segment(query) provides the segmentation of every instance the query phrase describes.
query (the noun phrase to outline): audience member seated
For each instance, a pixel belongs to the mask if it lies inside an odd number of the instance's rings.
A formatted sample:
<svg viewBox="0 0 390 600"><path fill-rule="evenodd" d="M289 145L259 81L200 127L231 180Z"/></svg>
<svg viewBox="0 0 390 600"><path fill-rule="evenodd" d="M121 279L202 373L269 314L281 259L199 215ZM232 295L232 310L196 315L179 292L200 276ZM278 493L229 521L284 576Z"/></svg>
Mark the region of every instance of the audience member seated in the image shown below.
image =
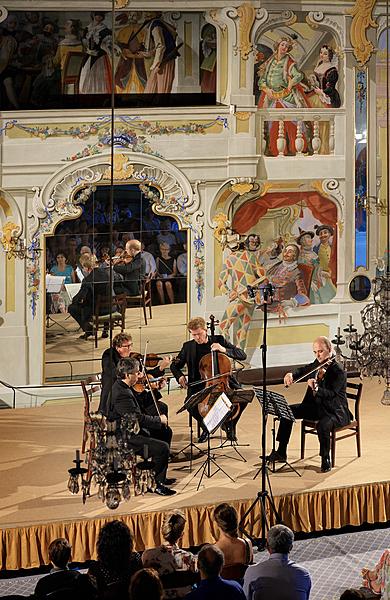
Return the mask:
<svg viewBox="0 0 390 600"><path fill-rule="evenodd" d="M222 503L215 508L213 515L219 529L219 537L215 545L221 549L224 555L224 559L225 567L235 564L240 564L248 565L253 562L253 551L251 541L238 537L238 518L237 513L234 507L226 503Z"/></svg>
<svg viewBox="0 0 390 600"><path fill-rule="evenodd" d="M76 277L72 266L67 263L67 258L63 252L59 252L56 257L56 265L52 266L50 270L50 274L56 276L64 277L64 284L75 283ZM70 299L63 285L60 292L51 294L52 306L52 310L55 314L56 312L67 313Z"/></svg>
<svg viewBox="0 0 390 600"><path fill-rule="evenodd" d="M203 546L198 555L198 568L200 572L201 580L196 589L193 590L185 597L189 600L245 600L245 595L241 586L238 582L222 579L221 573L224 563L224 556L222 551L215 545L207 544Z"/></svg>
<svg viewBox="0 0 390 600"><path fill-rule="evenodd" d="M126 257L118 257L113 263L115 272L119 273L123 278L123 284L126 289L128 295L133 296L140 294L140 282L145 278L145 266L142 259L141 248L141 243L137 240L131 240L126 243Z"/></svg>
<svg viewBox="0 0 390 600"><path fill-rule="evenodd" d="M93 561L88 571L88 576L98 593L99 598L112 600L128 600L128 591L130 582L132 577L138 570L142 568L142 561L139 553L133 551L133 537L127 525L121 521L115 520L105 524L102 528L99 533L97 544L97 551L98 561Z"/></svg>
<svg viewBox="0 0 390 600"><path fill-rule="evenodd" d="M162 525L161 532L164 541L162 545L156 548L146 549L142 555L142 561L144 566L154 568L161 576L178 571L196 571L196 557L191 553L180 548L186 522L185 514L180 509L175 509L168 512L165 517ZM169 592L164 596L167 598L182 598L191 591L191 586L177 588L169 588Z"/></svg>
<svg viewBox="0 0 390 600"><path fill-rule="evenodd" d="M145 568L138 571L132 578L129 590L129 600L162 600L163 596L163 587L158 574L154 569Z"/></svg>
<svg viewBox="0 0 390 600"><path fill-rule="evenodd" d="M142 253L142 258L144 262L145 266L145 275L148 277L152 277L155 275L156 271L156 262L154 257L153 254L145 250L145 246L144 242L141 243Z"/></svg>
<svg viewBox="0 0 390 600"><path fill-rule="evenodd" d="M82 281L80 290L74 297L72 302L68 308L69 312L85 333L80 336L81 339L86 339L93 335L93 331L91 321L95 308L95 304L99 296L110 297L110 280L109 271L105 268L97 266L95 257L87 254L83 254L80 259L80 265L87 274ZM108 337L108 322L104 327L102 337Z"/></svg>
<svg viewBox="0 0 390 600"><path fill-rule="evenodd" d="M34 593L34 597L39 599L44 598L49 598L49 595L58 592L68 593L70 597L77 599L84 600L94 597L94 590L88 577L75 570L70 570L68 565L71 559L71 547L68 541L63 538L58 538L50 543L48 551L50 561L53 567L48 575L38 580Z"/></svg>
<svg viewBox="0 0 390 600"><path fill-rule="evenodd" d="M84 278L88 275L88 272L81 266L80 261L82 256L87 255L92 256L92 252L90 248L87 246L82 246L80 250L80 254L77 265L75 270L76 276L79 282L81 283Z"/></svg>
<svg viewBox="0 0 390 600"><path fill-rule="evenodd" d="M176 260L177 266L178 275L177 282L179 301L184 302L186 301L187 281L187 257L188 259L187 250L187 243L183 243L184 252L178 255Z"/></svg>
<svg viewBox="0 0 390 600"><path fill-rule="evenodd" d="M165 298L164 291L166 292L169 302L170 303L174 303L175 299L174 297L173 280L177 275L176 260L170 256L170 246L166 243L160 243L159 247L160 251L160 256L157 257L156 262L157 273L156 274L156 286L159 298L161 304L165 304Z"/></svg>
<svg viewBox="0 0 390 600"><path fill-rule="evenodd" d="M289 559L288 555L293 546L294 536L292 530L280 524L270 528L267 534L267 549L270 555L267 560L248 567L244 579L244 589L247 600L298 600L307 600L310 594L311 586L311 580L310 575L306 569Z"/></svg>
<svg viewBox="0 0 390 600"><path fill-rule="evenodd" d="M386 600L390 599L390 550L386 549L382 554L378 562L372 570L365 568L362 569L363 587L367 588L375 594L381 595L382 598Z"/></svg>
<svg viewBox="0 0 390 600"><path fill-rule="evenodd" d="M173 247L176 243L176 238L174 234L171 230L171 219L166 217L161 223L161 228L160 232L157 236L157 242L160 246L160 244L165 243Z"/></svg>

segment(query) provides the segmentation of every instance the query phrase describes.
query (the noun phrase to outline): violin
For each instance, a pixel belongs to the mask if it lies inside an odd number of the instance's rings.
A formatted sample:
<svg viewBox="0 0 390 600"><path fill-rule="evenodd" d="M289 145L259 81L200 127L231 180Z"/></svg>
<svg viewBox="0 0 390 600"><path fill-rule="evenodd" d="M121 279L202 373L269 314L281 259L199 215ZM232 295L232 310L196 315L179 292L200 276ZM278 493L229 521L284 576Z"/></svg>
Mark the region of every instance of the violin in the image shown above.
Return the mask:
<svg viewBox="0 0 390 600"><path fill-rule="evenodd" d="M320 364L316 367L307 373L306 373L297 379L293 381L290 385L285 385L286 389L292 385L301 381L310 375L316 373L315 378L317 382L321 380L324 376L328 367L337 359L335 355L329 358L324 362Z"/></svg>
<svg viewBox="0 0 390 600"><path fill-rule="evenodd" d="M150 388L154 390L160 390L168 379L164 376L158 377L154 377L150 374L146 374L146 376L144 375L137 381L138 382L131 387L135 392L140 393L144 392L145 390L149 390Z"/></svg>
<svg viewBox="0 0 390 600"><path fill-rule="evenodd" d="M146 357L136 352L131 352L129 357L135 358L140 361L144 361L145 363L145 367L148 368L153 368L157 367L159 362L167 358L168 358L169 362L167 366L167 368L172 361L172 357L170 355L167 357L163 357L158 355L154 353L150 353L146 354ZM144 360L145 357L145 361Z"/></svg>
<svg viewBox="0 0 390 600"><path fill-rule="evenodd" d="M201 379L205 381L205 387L209 387L218 384L218 387L214 390L220 394L229 388L229 376L232 370L231 360L223 353L216 351L211 351L211 353L202 357L199 363L199 371ZM198 404L199 414L204 418L210 410L211 406L209 403L210 395ZM213 338L215 335L215 324L219 322L215 320L214 315L210 315L209 319L208 327L210 331L210 341L213 342Z"/></svg>

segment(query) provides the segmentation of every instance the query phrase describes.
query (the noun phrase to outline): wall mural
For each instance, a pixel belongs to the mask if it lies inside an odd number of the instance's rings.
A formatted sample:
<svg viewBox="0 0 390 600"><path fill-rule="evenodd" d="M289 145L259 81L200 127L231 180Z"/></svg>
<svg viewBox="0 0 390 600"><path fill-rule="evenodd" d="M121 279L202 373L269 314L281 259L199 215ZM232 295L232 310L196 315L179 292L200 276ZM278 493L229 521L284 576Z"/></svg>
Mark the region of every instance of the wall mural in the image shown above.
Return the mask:
<svg viewBox="0 0 390 600"><path fill-rule="evenodd" d="M224 249L223 266L218 283L219 290L226 296L228 303L220 325L222 331L227 331L233 326L234 342L245 348L247 334L256 303L248 295L247 285L256 287L270 281L276 288L276 301L269 310L286 319L292 309L301 310L312 304L323 304L331 301L337 290L337 207L332 201L314 191L303 192L270 192L258 198L245 202L235 211L231 230L227 225L221 235L221 218L218 224L219 232L216 236Z"/></svg>
<svg viewBox="0 0 390 600"><path fill-rule="evenodd" d="M339 89L343 87L343 78L340 72L341 61L335 38L328 32L318 27L314 28L306 23L296 23L275 28L261 34L256 41L256 57L254 91L259 109L277 108L286 109L314 108L319 109L338 108L343 104ZM265 154L271 156L277 156L278 121L269 121L265 132L266 144ZM285 121L284 128L286 143L285 154L294 154L294 143L298 126L292 121ZM309 121L302 124L303 152L313 153L311 142L313 135Z"/></svg>
<svg viewBox="0 0 390 600"><path fill-rule="evenodd" d="M120 106L133 105L139 95L148 95L155 106L164 103L164 97L180 93L182 104L186 105L186 94L191 95L191 103L215 103L216 81L216 33L213 26L204 22L203 13L186 13L183 39L179 36L181 13L163 13L159 11L121 11L115 17L114 32L112 28L110 13L98 11L88 12L74 11L60 12L32 11L18 12L9 13L0 30L4 42L1 49L2 55L1 102L5 109L29 109L86 107L95 108L107 106L112 90L112 78ZM189 23L192 32L185 29Z"/></svg>

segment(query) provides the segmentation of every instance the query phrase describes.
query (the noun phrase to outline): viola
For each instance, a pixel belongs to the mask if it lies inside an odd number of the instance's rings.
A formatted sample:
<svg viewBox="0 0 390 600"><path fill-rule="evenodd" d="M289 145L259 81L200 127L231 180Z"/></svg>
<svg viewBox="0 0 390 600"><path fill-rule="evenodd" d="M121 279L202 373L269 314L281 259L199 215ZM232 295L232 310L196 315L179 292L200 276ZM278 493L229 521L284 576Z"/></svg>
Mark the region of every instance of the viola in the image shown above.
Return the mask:
<svg viewBox="0 0 390 600"><path fill-rule="evenodd" d="M145 359L145 367L148 368L153 368L159 365L157 364L165 358L163 357L153 353L147 353ZM144 362L144 357L142 354L135 352L131 352L129 357L135 358L140 361ZM171 363L172 359L171 356L169 356L169 360Z"/></svg>
<svg viewBox="0 0 390 600"><path fill-rule="evenodd" d="M160 390L168 379L164 376L160 377L154 377L149 374L145 374L147 375L142 377L137 381L138 382L131 387L135 392L140 393L151 388L154 390Z"/></svg>
<svg viewBox="0 0 390 600"><path fill-rule="evenodd" d="M232 368L230 359L223 353L216 351L211 351L211 353L202 357L199 363L199 371L201 379L205 381L205 387L209 387L218 384L218 387L214 389L219 393L226 391L229 387L229 376L231 373ZM207 415L211 407L209 403L210 396L206 396L206 398L198 404L198 408L199 414L203 417ZM210 333L210 339L212 343L215 333L215 327L216 321L214 315L210 315L208 326Z"/></svg>

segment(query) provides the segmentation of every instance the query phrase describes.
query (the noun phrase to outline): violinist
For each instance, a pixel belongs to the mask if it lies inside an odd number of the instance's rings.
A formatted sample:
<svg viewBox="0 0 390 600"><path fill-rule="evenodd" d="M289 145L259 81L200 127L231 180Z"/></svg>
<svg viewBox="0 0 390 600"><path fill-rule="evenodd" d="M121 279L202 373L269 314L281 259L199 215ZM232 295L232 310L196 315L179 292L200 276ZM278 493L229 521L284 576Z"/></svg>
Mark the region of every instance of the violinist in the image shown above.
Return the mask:
<svg viewBox="0 0 390 600"><path fill-rule="evenodd" d="M184 343L177 357L172 361L171 368L172 373L182 388L187 389L187 398L205 387L205 383L201 379L199 368L199 364L202 358L212 351L217 351L226 354L230 359L246 360L246 353L226 340L222 335L215 335L212 340L208 335L206 323L202 317L195 317L189 321L188 326L192 339ZM200 414L196 405L191 411L191 415L197 420L200 425L202 432L199 438L199 443L206 442L208 434L203 424L203 418ZM242 411L244 405L240 405L240 412L237 419L227 427L227 434L229 439L236 441L235 426ZM240 385L233 375L229 375L229 387L232 389L238 389ZM188 375L188 380L182 370L185 365L187 365Z"/></svg>
<svg viewBox="0 0 390 600"><path fill-rule="evenodd" d="M155 476L157 485L155 493L164 496L173 495L177 492L167 487L176 481L166 477L168 465L169 447L167 443L153 437L151 429L161 429L167 426L167 419L166 415L156 416L145 415L142 411L132 390L132 386L139 380L140 364L136 358L124 358L119 361L117 369L117 378L109 395L107 410L107 417L109 421L115 421L120 424L121 417L128 414L133 415L137 418L140 428L140 432L129 439L129 446L138 454L143 456L144 446L148 445L148 452L155 465Z"/></svg>
<svg viewBox="0 0 390 600"><path fill-rule="evenodd" d="M134 296L140 294L140 283L145 277L145 264L141 252L141 242L137 240L129 240L126 244L125 252L121 256L113 258L114 271L123 276L123 285L126 289L127 295Z"/></svg>
<svg viewBox="0 0 390 600"><path fill-rule="evenodd" d="M124 332L116 335L112 341L112 347L104 350L101 361L102 367L102 386L100 402L98 410L101 414L106 415L107 411L107 402L109 394L113 385L116 380L116 369L118 364L121 359L129 357L133 351L133 347L132 336L128 333ZM157 378L162 377L170 363L170 358L166 357L158 360L156 366L148 371L150 375ZM168 409L165 404L166 411L163 406L160 412L167 415Z"/></svg>
<svg viewBox="0 0 390 600"><path fill-rule="evenodd" d="M346 393L346 374L342 367L336 362L331 343L327 337L321 336L316 339L313 344L313 350L315 357L314 362L295 371L286 373L284 381L287 388L298 379L307 376L307 389L302 403L291 405L290 407L296 419L305 419L317 421L317 431L320 445L321 467L321 472L327 472L331 470L330 452L330 434L334 426L346 426L351 420L352 416L348 408ZM277 450L272 452L266 459L275 462L287 462L287 447L291 434L293 422L282 418L280 422L277 438L279 445Z"/></svg>

